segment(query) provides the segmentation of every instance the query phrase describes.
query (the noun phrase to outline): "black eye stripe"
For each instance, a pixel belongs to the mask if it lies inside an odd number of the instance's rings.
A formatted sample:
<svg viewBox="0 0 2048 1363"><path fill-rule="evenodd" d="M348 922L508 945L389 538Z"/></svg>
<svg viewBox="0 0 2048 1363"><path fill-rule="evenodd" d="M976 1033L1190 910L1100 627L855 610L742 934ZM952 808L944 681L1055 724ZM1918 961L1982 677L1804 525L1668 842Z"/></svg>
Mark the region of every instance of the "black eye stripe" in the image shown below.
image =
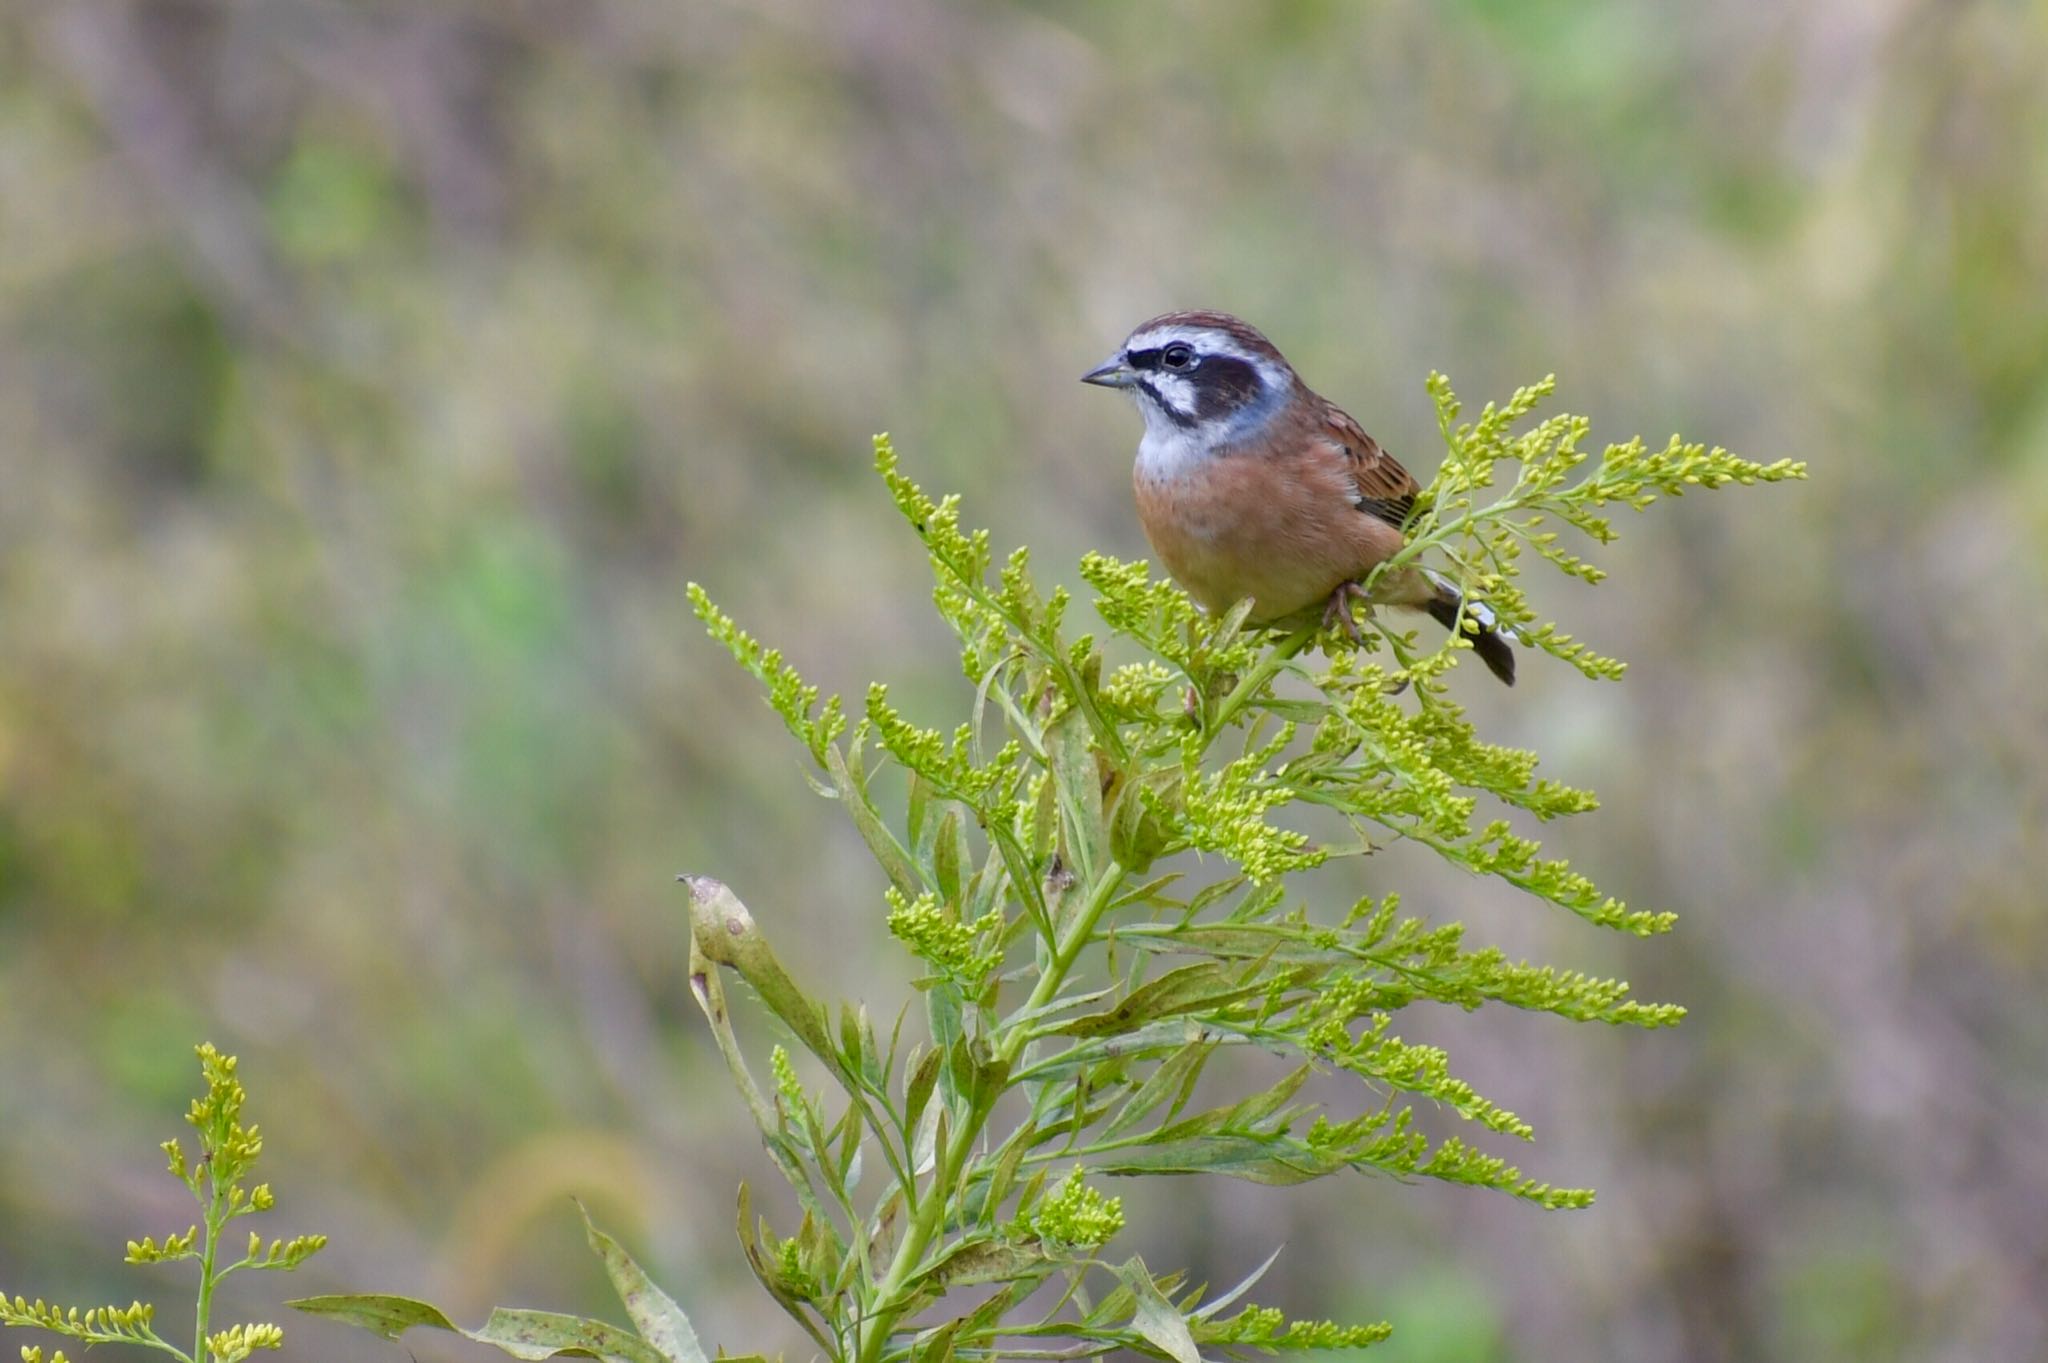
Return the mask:
<svg viewBox="0 0 2048 1363"><path fill-rule="evenodd" d="M1123 358L1131 368L1142 371L1164 370L1176 373L1185 373L1195 370L1204 360L1204 354L1186 342L1175 341L1159 347L1128 350Z"/></svg>

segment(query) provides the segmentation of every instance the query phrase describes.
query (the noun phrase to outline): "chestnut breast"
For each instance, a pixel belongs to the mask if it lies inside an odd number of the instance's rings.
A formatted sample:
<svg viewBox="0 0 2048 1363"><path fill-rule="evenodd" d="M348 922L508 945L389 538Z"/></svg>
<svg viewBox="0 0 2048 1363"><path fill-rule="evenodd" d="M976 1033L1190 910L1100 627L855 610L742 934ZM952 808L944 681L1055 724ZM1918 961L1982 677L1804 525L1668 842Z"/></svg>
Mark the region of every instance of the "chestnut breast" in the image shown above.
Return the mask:
<svg viewBox="0 0 2048 1363"><path fill-rule="evenodd" d="M1295 456L1246 451L1217 452L1170 469L1140 460L1134 479L1137 504L1148 539L1172 576L1209 612L1221 613L1246 596L1254 599L1253 622L1271 621L1320 602L1342 581L1359 576L1399 550L1403 542L1399 530L1357 508L1357 486L1345 461L1314 441Z"/></svg>

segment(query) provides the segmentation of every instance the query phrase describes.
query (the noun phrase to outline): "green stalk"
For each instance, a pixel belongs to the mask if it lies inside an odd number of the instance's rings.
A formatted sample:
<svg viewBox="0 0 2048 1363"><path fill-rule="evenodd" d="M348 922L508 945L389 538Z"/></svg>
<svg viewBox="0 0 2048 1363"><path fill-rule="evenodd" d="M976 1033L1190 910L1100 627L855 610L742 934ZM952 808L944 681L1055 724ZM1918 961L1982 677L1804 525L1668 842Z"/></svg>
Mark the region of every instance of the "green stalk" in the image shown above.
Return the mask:
<svg viewBox="0 0 2048 1363"><path fill-rule="evenodd" d="M986 1111L951 1134L935 1172L932 1183L876 1291L876 1309L861 1328L857 1363L879 1363L891 1331L905 1309L898 1299L930 1246L942 1231L950 1191L956 1184L986 1121ZM1055 997L1092 935L1095 927L1129 874L1115 859L1110 860L1064 940L1059 943L1024 1008L1026 1016ZM995 1050L999 1063L1010 1066L1029 1039L1029 1027L1017 1026L1008 1031Z"/></svg>
<svg viewBox="0 0 2048 1363"><path fill-rule="evenodd" d="M1295 632L1263 657L1255 668L1237 683L1221 703L1204 739L1204 751L1215 736L1225 729L1232 718L1293 658L1316 636L1314 628L1303 628Z"/></svg>
<svg viewBox="0 0 2048 1363"><path fill-rule="evenodd" d="M214 1271L220 1231L224 1223L222 1190L209 1162L207 1173L210 1195L203 1219L204 1237L201 1259L201 1275L196 1307L195 1344L191 1356L195 1363L205 1363L207 1356L207 1339L212 1297L217 1284Z"/></svg>

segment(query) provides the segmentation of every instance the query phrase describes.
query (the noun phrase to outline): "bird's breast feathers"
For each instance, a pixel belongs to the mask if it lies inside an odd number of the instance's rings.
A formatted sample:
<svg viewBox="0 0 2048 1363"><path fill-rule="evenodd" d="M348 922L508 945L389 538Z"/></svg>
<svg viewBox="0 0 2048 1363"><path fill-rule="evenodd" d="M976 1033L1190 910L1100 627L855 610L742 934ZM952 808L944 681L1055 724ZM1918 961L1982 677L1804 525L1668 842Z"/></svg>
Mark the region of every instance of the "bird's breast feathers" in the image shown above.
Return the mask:
<svg viewBox="0 0 2048 1363"><path fill-rule="evenodd" d="M1201 454L1192 462L1183 451L1154 449L1152 459L1141 446L1134 482L1141 518L1149 540L1167 568L1207 610L1219 613L1247 595L1256 599L1255 621L1276 618L1318 601L1343 580L1368 570L1401 546L1398 530L1357 510L1357 493L1346 461L1315 445L1304 445L1292 456L1241 453Z"/></svg>

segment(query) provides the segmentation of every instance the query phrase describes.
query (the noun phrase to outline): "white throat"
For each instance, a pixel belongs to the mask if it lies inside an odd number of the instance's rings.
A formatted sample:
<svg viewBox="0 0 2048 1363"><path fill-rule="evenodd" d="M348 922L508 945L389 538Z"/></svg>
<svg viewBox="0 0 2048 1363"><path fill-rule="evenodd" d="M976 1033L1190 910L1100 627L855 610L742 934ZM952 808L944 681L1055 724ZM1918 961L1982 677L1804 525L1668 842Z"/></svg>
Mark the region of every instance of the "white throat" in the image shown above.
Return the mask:
<svg viewBox="0 0 2048 1363"><path fill-rule="evenodd" d="M1216 454L1213 428L1208 422L1186 427L1176 423L1169 415L1141 397L1136 402L1146 426L1137 450L1136 471L1138 478L1148 482L1172 482L1188 477Z"/></svg>

